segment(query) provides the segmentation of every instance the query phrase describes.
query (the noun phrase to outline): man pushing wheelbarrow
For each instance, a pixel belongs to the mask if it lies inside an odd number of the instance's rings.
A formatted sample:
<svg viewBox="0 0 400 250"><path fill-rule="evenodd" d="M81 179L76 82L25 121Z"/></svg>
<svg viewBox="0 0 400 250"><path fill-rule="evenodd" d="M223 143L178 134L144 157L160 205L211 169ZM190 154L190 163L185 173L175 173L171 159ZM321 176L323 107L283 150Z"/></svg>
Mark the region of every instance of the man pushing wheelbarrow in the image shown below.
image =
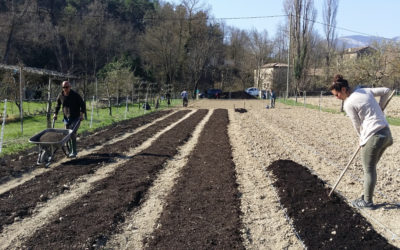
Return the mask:
<svg viewBox="0 0 400 250"><path fill-rule="evenodd" d="M71 85L67 80L62 83L62 91L57 98L57 104L53 118L55 120L57 119L57 115L62 105L62 108L64 116L63 120L66 129L72 129L75 131L71 135L71 151L68 157L73 158L77 156L76 134L79 124L84 118L84 113L86 113L86 107L85 103L79 94L71 89Z"/></svg>

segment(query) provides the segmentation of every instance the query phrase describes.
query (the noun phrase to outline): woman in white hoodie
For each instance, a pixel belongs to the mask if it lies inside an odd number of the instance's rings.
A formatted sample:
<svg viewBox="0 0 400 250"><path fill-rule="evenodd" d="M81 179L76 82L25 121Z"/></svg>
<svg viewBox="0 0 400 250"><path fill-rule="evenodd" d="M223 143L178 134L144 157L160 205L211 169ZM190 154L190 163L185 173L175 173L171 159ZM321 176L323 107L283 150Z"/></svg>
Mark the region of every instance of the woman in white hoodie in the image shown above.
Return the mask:
<svg viewBox="0 0 400 250"><path fill-rule="evenodd" d="M393 140L388 123L382 110L390 95L390 89L382 87L378 88L359 88L351 89L347 80L344 79L342 75L335 75L333 82L329 89L335 97L344 101L344 109L346 113L350 118L354 127L360 138L361 153L361 157L364 170L364 189L363 194L360 198L353 201L352 205L358 208L374 209L373 198L373 194L377 179L376 166L386 148L393 144ZM379 104L375 98L376 96L380 96Z"/></svg>

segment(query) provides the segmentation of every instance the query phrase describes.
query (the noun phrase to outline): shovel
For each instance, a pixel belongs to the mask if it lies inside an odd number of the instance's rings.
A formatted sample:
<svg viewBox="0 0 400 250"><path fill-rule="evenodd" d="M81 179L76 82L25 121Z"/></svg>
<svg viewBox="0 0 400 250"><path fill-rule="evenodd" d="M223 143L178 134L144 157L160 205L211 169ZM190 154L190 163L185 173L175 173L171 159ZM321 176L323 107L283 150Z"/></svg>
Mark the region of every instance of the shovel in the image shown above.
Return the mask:
<svg viewBox="0 0 400 250"><path fill-rule="evenodd" d="M345 168L344 168L337 181L330 192L328 196L332 196L331 195L334 191L338 185L345 173L354 159L356 155L357 155L361 148L359 145L356 151L353 155L348 163ZM383 112L384 110L395 93L395 90L393 90L385 104L383 105L382 110Z"/></svg>

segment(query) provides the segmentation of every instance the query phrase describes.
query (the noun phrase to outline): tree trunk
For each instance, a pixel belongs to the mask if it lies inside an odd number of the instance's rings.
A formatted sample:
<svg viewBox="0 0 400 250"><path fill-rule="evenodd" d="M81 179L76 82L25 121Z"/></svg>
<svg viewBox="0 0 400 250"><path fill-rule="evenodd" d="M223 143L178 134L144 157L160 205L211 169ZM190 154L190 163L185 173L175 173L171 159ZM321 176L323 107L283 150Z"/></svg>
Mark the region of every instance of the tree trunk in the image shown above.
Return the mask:
<svg viewBox="0 0 400 250"><path fill-rule="evenodd" d="M8 64L8 57L11 46L14 30L15 24L15 23L13 19L11 26L10 31L8 36L5 50L3 58L3 62L4 64Z"/></svg>

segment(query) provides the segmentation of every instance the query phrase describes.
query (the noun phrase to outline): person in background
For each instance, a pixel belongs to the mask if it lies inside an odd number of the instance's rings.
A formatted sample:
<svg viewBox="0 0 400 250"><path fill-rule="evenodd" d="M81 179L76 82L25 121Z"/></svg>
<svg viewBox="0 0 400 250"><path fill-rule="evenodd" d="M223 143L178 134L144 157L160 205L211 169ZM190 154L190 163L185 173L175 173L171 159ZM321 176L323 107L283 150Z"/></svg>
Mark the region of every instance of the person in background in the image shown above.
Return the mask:
<svg viewBox="0 0 400 250"><path fill-rule="evenodd" d="M171 95L169 91L166 93L166 97L168 106L171 104L171 100L170 102L171 98Z"/></svg>
<svg viewBox="0 0 400 250"><path fill-rule="evenodd" d="M360 139L361 153L361 157L364 173L363 195L358 199L351 202L353 206L359 208L375 209L373 201L373 194L377 179L376 166L382 155L389 146L393 144L393 141L389 125L381 108L386 105L390 95L390 89L385 87L375 88L357 88L353 89L349 86L348 81L338 74L334 76L333 82L329 89L336 98L344 101L344 110L349 117ZM376 95L380 97L379 103L375 100Z"/></svg>
<svg viewBox="0 0 400 250"><path fill-rule="evenodd" d="M181 92L181 96L183 101L183 106L186 107L187 107L188 103L188 94L186 90L185 90Z"/></svg>
<svg viewBox="0 0 400 250"><path fill-rule="evenodd" d="M272 108L276 107L275 106L276 95L273 89L271 89L270 92L270 99L271 97L270 102L271 109Z"/></svg>
<svg viewBox="0 0 400 250"><path fill-rule="evenodd" d="M76 137L76 132L79 128L79 124L84 118L84 113L86 113L86 107L85 103L79 94L71 89L71 84L67 81L62 81L62 92L58 95L57 99L57 103L53 117L56 121L59 110L60 110L62 104L63 115L64 115L63 121L66 129L74 129L75 127L75 132L71 136L71 140L72 144L71 147L71 151L69 157L73 158L77 156ZM78 126L76 129L75 126Z"/></svg>

